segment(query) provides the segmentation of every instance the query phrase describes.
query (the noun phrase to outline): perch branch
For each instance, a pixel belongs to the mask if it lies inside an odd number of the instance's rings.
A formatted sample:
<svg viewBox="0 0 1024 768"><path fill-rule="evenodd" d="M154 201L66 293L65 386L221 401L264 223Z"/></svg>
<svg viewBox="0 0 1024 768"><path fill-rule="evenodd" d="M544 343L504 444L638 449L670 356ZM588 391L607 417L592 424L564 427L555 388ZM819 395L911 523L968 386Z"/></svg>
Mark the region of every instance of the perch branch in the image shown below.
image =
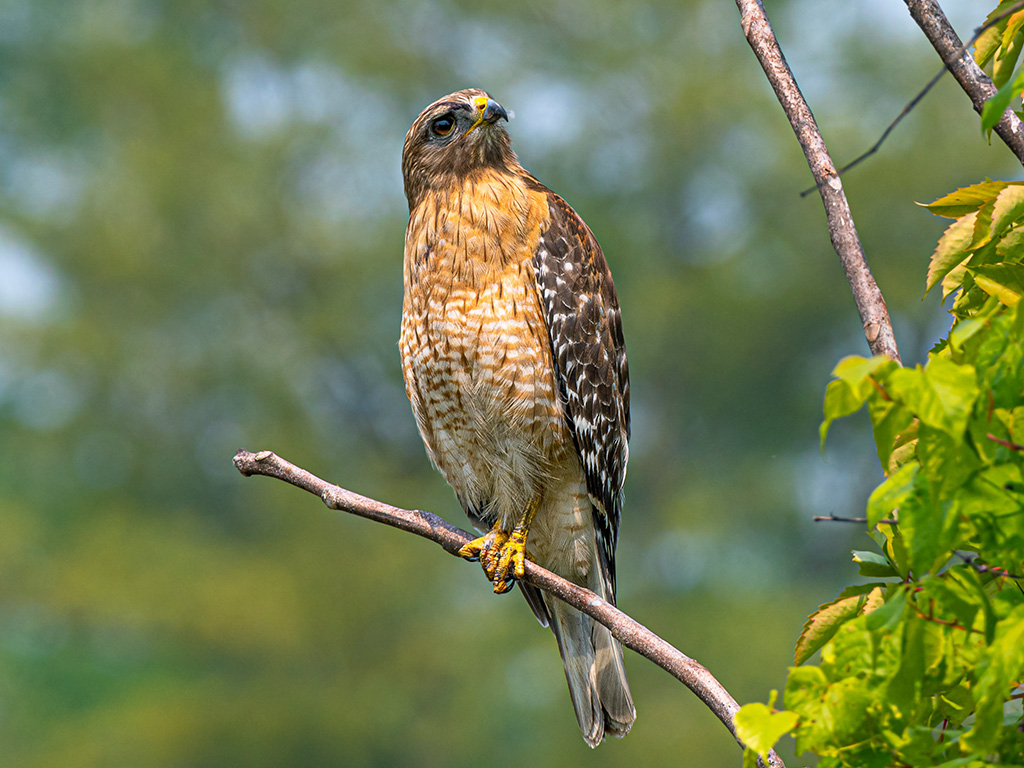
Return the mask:
<svg viewBox="0 0 1024 768"><path fill-rule="evenodd" d="M588 615L608 628L623 645L637 652L674 676L696 694L736 737L733 719L739 707L736 701L706 668L594 593L556 575L532 562L527 561L524 581L545 591ZM244 476L261 475L282 480L319 497L330 509L349 513L413 533L439 544L446 552L457 556L458 550L474 537L430 512L397 508L331 484L266 450L255 454L241 449L234 457L234 465ZM773 751L768 754L772 768L786 768L781 760Z"/></svg>
<svg viewBox="0 0 1024 768"><path fill-rule="evenodd" d="M904 0L911 15L931 43L945 65L971 100L975 111L981 112L985 102L995 94L997 90L989 77L982 71L959 38L936 0ZM994 130L1020 161L1024 165L1024 123L1008 108Z"/></svg>
<svg viewBox="0 0 1024 768"><path fill-rule="evenodd" d="M736 0L740 13L743 32L763 69L800 143L824 204L831 241L843 267L857 306L866 339L872 354L884 355L900 363L900 358L885 301L869 269L840 179L810 109L802 95L782 52L760 0Z"/></svg>

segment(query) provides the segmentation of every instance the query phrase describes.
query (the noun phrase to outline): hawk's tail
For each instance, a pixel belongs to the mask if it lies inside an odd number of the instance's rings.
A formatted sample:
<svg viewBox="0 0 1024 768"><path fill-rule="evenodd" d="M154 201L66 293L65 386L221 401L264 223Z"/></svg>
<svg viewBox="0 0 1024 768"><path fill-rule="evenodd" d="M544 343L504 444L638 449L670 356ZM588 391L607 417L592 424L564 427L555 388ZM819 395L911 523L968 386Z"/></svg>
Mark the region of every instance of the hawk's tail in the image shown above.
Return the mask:
<svg viewBox="0 0 1024 768"><path fill-rule="evenodd" d="M551 627L557 640L574 709L584 738L591 747L596 747L608 733L621 738L629 731L635 719L636 714L624 668L622 647L606 627L558 600L545 600Z"/></svg>

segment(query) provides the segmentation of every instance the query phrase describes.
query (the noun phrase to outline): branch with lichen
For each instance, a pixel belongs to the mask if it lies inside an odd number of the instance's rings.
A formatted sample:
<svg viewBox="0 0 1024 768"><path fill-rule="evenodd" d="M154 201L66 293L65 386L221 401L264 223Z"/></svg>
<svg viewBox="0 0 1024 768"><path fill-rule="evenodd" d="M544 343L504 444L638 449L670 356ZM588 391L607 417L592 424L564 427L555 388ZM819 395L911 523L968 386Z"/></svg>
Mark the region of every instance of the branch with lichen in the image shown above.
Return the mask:
<svg viewBox="0 0 1024 768"><path fill-rule="evenodd" d="M734 716L739 707L736 701L708 670L635 620L592 592L560 577L528 560L523 581L561 600L606 626L617 640L671 674L689 688L721 721L736 738ZM254 453L242 449L234 456L234 465L245 476L259 475L279 479L319 497L329 509L345 512L416 534L438 544L448 553L457 556L460 549L474 538L471 534L426 511L400 509L331 484L268 451ZM773 751L768 755L771 768L785 768L784 763Z"/></svg>

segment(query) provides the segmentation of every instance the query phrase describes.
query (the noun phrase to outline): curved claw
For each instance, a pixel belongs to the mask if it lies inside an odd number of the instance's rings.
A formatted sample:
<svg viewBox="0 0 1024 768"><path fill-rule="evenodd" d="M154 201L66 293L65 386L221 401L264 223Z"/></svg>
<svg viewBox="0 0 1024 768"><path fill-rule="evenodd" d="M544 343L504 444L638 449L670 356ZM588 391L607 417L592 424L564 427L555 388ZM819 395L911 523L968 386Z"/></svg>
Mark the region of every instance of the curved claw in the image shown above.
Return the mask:
<svg viewBox="0 0 1024 768"><path fill-rule="evenodd" d="M492 549L496 546L501 547L508 538L508 534L496 528L486 534L475 539L464 545L458 552L459 556L470 561L484 560L485 564Z"/></svg>
<svg viewBox="0 0 1024 768"><path fill-rule="evenodd" d="M506 593L514 587L516 579L521 579L525 573L525 559L534 559L525 548L526 534L516 529L511 535L501 529L494 529L486 534L464 545L459 551L459 556L472 561L479 560L486 575L493 584L493 591L498 594Z"/></svg>

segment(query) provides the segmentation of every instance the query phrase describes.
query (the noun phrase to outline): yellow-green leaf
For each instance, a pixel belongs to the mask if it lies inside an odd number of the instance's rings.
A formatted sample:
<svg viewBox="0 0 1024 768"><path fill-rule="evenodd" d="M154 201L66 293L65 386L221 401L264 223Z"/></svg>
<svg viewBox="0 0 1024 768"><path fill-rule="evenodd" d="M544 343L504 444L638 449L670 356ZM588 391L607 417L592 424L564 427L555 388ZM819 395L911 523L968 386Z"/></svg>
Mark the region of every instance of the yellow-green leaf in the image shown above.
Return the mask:
<svg viewBox="0 0 1024 768"><path fill-rule="evenodd" d="M973 238L969 247L972 250L976 250L988 244L993 238L993 231L992 218L996 201L998 196L996 196L986 202L978 208L974 226Z"/></svg>
<svg viewBox="0 0 1024 768"><path fill-rule="evenodd" d="M984 291L990 295L994 296L1003 304L1009 306L1015 306L1024 294L1024 265L1016 264L999 263L971 268L969 270L976 284Z"/></svg>
<svg viewBox="0 0 1024 768"><path fill-rule="evenodd" d="M972 211L953 222L941 236L930 260L926 281L926 294L956 268L966 262L970 255L969 248L974 236L975 220L978 212ZM948 294L945 290L943 298Z"/></svg>
<svg viewBox="0 0 1024 768"><path fill-rule="evenodd" d="M795 728L799 719L796 713L786 711L773 712L770 706L759 702L743 705L734 717L737 737L750 749L758 753L762 758L766 758L768 753L782 736Z"/></svg>
<svg viewBox="0 0 1024 768"><path fill-rule="evenodd" d="M992 97L984 104L981 115L982 119L982 131L987 132L996 126L1009 106L1010 102L1015 95L1019 94L1024 84L1024 73L1019 73L1016 77L1003 83Z"/></svg>
<svg viewBox="0 0 1024 768"><path fill-rule="evenodd" d="M984 204L995 199L999 192L1013 184L1024 185L1024 182L1013 182L987 181L981 183L958 189L928 204L920 204L934 214L948 218L957 218L978 210Z"/></svg>
<svg viewBox="0 0 1024 768"><path fill-rule="evenodd" d="M975 50L974 57L976 62L980 67L984 67L1002 45L1003 33L1007 25L1007 18L1002 18L981 34L975 44ZM1005 11L1014 0L1001 0L997 7L990 12L984 21L988 23Z"/></svg>
<svg viewBox="0 0 1024 768"><path fill-rule="evenodd" d="M1012 36L1006 35L1012 31L1008 23L999 52L994 61L992 77L993 84L998 88L1009 82L1013 74L1021 49L1021 36L1017 34L1019 27L1014 30Z"/></svg>
<svg viewBox="0 0 1024 768"><path fill-rule="evenodd" d="M958 365L946 357L933 357L925 370L904 368L893 371L888 380L888 390L903 402L922 422L956 436L964 432L971 409L979 393L974 366Z"/></svg>
<svg viewBox="0 0 1024 768"><path fill-rule="evenodd" d="M984 67L993 56L1001 45L1002 33L1006 23L1005 19L983 32L976 42L974 56L976 62L980 67Z"/></svg>
<svg viewBox="0 0 1024 768"><path fill-rule="evenodd" d="M882 520L888 517L902 502L913 489L917 473L921 465L915 462L908 462L904 464L885 481L870 495L867 505L867 521L868 527L873 529Z"/></svg>
<svg viewBox="0 0 1024 768"><path fill-rule="evenodd" d="M863 391L867 391L872 386L866 381L867 377L873 374L883 365L888 362L888 358L880 355L869 358L853 355L849 355L840 360L833 370L832 375Z"/></svg>
<svg viewBox="0 0 1024 768"><path fill-rule="evenodd" d="M1017 38L1018 34L1024 26L1024 11L1017 11L1008 17L1001 38L1001 47L1005 49L1009 48L1013 41Z"/></svg>
<svg viewBox="0 0 1024 768"><path fill-rule="evenodd" d="M992 230L994 235L1000 237L1015 224L1019 222L1024 214L1024 186L1010 185L999 193L995 199L992 216Z"/></svg>
<svg viewBox="0 0 1024 768"><path fill-rule="evenodd" d="M843 595L822 605L807 618L795 648L795 665L801 665L830 640L844 623L860 614L866 607L869 596L866 591L878 592L877 600L881 601L881 588L864 585L850 589L863 590L859 593L845 594L851 590L845 590Z"/></svg>

